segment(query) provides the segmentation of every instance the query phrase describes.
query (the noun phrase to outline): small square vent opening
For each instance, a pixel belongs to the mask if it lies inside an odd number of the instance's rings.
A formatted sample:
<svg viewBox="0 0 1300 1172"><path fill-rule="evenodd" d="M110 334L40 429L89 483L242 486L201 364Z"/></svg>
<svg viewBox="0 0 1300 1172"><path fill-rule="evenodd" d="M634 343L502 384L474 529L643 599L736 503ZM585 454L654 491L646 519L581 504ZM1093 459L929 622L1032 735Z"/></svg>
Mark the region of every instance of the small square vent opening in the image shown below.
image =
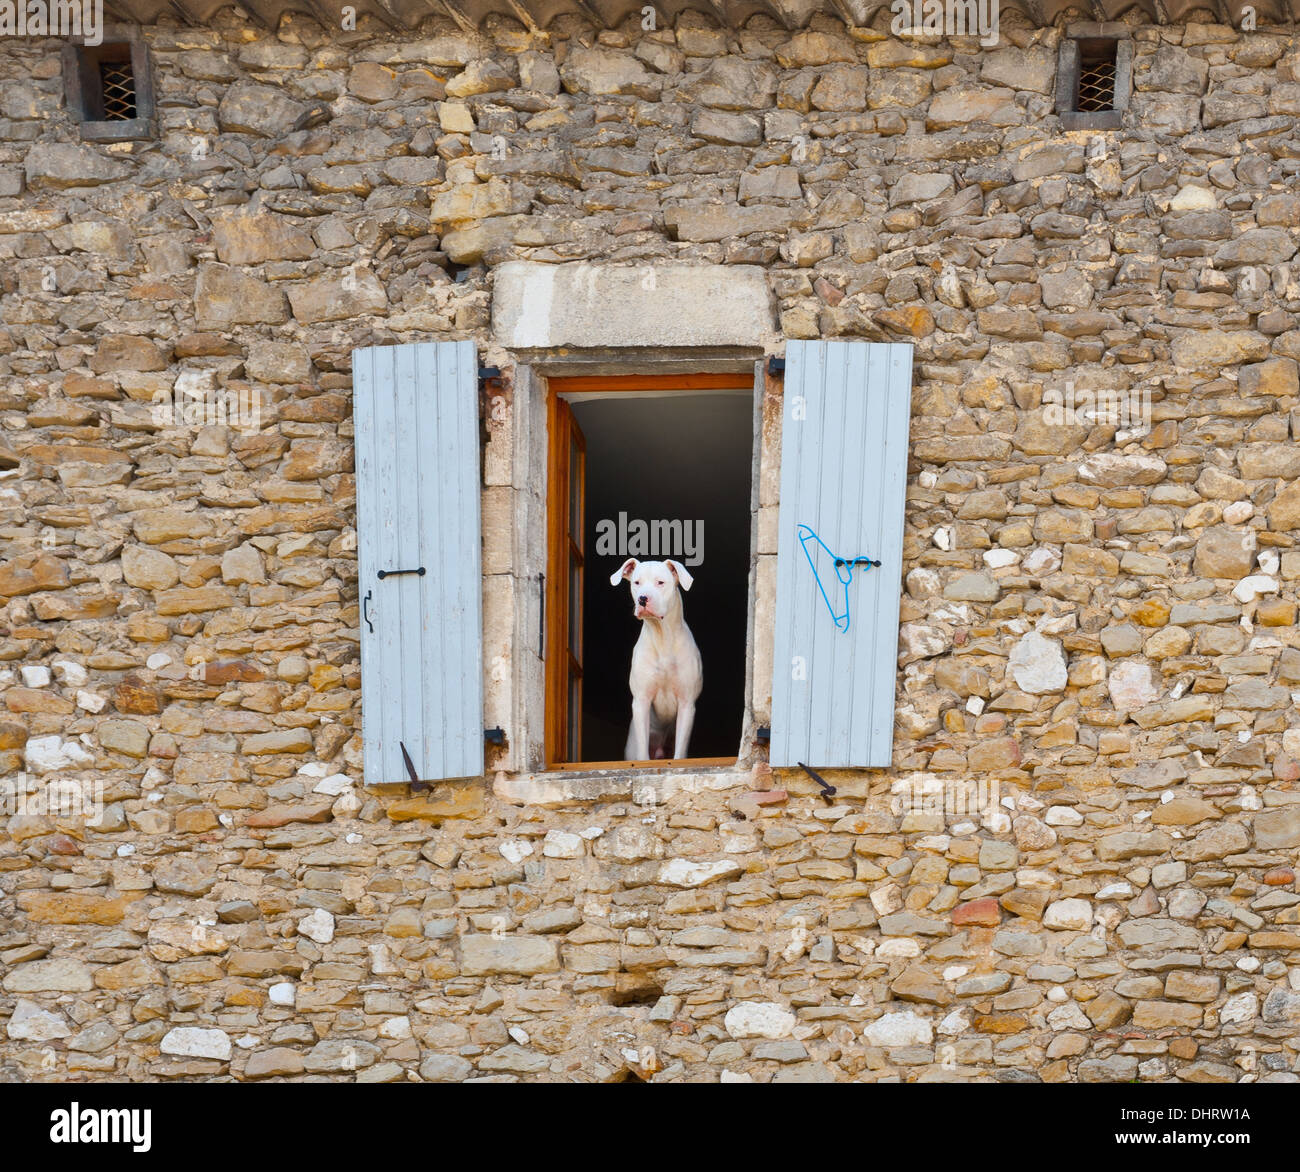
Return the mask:
<svg viewBox="0 0 1300 1172"><path fill-rule="evenodd" d="M125 121L138 117L135 77L131 61L128 56L121 60L110 60L102 59L97 62L103 121Z"/></svg>
<svg viewBox="0 0 1300 1172"><path fill-rule="evenodd" d="M106 29L103 41L99 45L65 44L63 51L63 69L68 110L79 125L83 140L112 142L151 138L153 134L154 103L148 51L137 29Z"/></svg>
<svg viewBox="0 0 1300 1172"><path fill-rule="evenodd" d="M1131 100L1132 84L1133 41L1126 33L1127 26L1110 23L1090 22L1070 27L1060 43L1057 74L1055 107L1063 131L1117 130L1121 128Z"/></svg>
<svg viewBox="0 0 1300 1172"><path fill-rule="evenodd" d="M1081 113L1099 113L1115 110L1115 99L1118 41L1104 37L1079 41L1079 71L1074 109Z"/></svg>

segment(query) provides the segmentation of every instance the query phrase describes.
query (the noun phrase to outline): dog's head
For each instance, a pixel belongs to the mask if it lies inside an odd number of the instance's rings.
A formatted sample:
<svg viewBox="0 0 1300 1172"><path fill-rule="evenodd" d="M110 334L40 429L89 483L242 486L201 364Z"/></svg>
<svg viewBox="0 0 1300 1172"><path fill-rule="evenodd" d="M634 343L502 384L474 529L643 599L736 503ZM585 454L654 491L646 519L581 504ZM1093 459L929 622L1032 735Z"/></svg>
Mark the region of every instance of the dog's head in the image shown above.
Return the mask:
<svg viewBox="0 0 1300 1172"><path fill-rule="evenodd" d="M611 585L616 585L622 580L629 580L634 604L634 616L639 619L653 618L663 620L674 607L680 607L678 589L689 590L694 579L687 569L675 560L642 562L630 557L610 578Z"/></svg>

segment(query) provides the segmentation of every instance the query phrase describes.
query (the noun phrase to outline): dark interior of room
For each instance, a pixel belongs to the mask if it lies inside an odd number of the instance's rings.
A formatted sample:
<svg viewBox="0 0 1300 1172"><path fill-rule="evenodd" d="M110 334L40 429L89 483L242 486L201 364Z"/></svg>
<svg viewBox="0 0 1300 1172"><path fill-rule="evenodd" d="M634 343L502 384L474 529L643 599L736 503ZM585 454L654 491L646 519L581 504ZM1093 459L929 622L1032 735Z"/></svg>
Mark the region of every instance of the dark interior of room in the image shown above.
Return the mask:
<svg viewBox="0 0 1300 1172"><path fill-rule="evenodd" d="M744 701L747 602L749 589L751 467L753 438L753 402L751 393L679 392L647 396L623 394L571 403L575 417L585 436L587 453L582 761L623 760L631 712L628 679L633 648L640 633L627 582L611 587L609 578L627 556L663 561L674 553L597 552L601 520L668 520L692 521L701 561L687 567L695 581L683 595L684 615L702 655L704 680L689 749L690 758L736 756L739 747Z"/></svg>

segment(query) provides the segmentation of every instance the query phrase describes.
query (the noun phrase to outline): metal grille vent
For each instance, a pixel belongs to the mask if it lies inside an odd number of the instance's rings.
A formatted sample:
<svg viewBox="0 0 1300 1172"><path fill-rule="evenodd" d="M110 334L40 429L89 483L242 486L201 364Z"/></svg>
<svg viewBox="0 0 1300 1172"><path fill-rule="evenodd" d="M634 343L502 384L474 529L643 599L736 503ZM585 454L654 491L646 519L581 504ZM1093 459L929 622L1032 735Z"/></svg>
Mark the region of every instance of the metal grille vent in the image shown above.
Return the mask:
<svg viewBox="0 0 1300 1172"><path fill-rule="evenodd" d="M105 121L122 121L135 119L137 115L136 85L131 61L99 61L99 71Z"/></svg>
<svg viewBox="0 0 1300 1172"><path fill-rule="evenodd" d="M1086 113L1112 111L1115 107L1116 47L1113 41L1106 56L1088 56L1080 61L1078 88L1075 110Z"/></svg>

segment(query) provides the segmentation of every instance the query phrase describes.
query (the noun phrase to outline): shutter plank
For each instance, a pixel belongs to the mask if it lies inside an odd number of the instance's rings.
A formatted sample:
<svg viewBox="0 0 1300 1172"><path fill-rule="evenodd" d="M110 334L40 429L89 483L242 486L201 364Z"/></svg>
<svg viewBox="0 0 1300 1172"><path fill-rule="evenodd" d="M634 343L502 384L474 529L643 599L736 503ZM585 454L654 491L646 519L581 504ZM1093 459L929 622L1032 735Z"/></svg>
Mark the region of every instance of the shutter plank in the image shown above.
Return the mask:
<svg viewBox="0 0 1300 1172"><path fill-rule="evenodd" d="M901 577L903 496L891 493L890 482L894 461L902 460L897 474L905 482L907 454L905 441L900 453L891 427L898 426L898 395L891 394L891 364L899 347L873 347L864 381L866 402L864 414L867 435L873 438L873 458L864 463L862 490L864 494L863 521L871 520L874 544L868 555L882 561L882 567L870 569L861 595L863 622L855 652L863 655L871 670L854 674L854 703L847 723L850 758L857 760L888 760L891 754L894 717L894 690L897 667L897 617ZM910 348L902 347L907 353L909 375L903 414L910 417ZM899 542L894 550L889 539L890 520L897 516ZM904 438L909 419L903 418ZM876 502L888 502L882 510Z"/></svg>
<svg viewBox="0 0 1300 1172"><path fill-rule="evenodd" d="M419 490L423 481L419 445L427 435L428 414L417 410L417 364L420 356L414 347L395 347L392 356L392 419L391 446L394 464L387 486L393 502L392 560L381 569L413 568L421 565L421 538L428 519L419 512ZM386 579L378 585L386 605L397 609L398 623L389 628L389 637L398 644L390 650L403 666L395 683L399 702L400 724L397 734L421 778L439 763L430 759L426 740L429 730L424 715L426 649L424 643L423 578L405 575Z"/></svg>
<svg viewBox="0 0 1300 1172"><path fill-rule="evenodd" d="M866 677L870 694L870 763L885 766L891 763L898 654L898 633L903 573L902 567L911 404L912 347L894 343L886 360L882 354L882 377L885 403L882 445L878 499L886 505L880 514L879 553L873 554L885 564L872 572L876 594L873 603L876 617L872 629L872 653L879 668Z"/></svg>
<svg viewBox="0 0 1300 1172"><path fill-rule="evenodd" d="M816 472L811 457L805 466L805 452L814 452L815 446L801 442L802 434L813 425L820 408L820 397L809 393L819 380L823 355L807 352L803 342L788 342L783 409L777 576L777 615L773 662L772 723L771 761L789 764L807 759L810 692L806 669L811 652L813 614L809 593L815 594L814 582L797 573L803 555L796 538L790 545L797 523L798 500L810 498L813 486L808 482L809 471ZM797 655L803 660L804 678L796 681L793 674Z"/></svg>
<svg viewBox="0 0 1300 1172"><path fill-rule="evenodd" d="M437 604L438 582L446 583L438 533L444 523L441 481L454 458L454 449L443 450L443 438L447 431L437 393L427 393L417 398L416 407L422 449L416 455L422 467L417 504L422 518L428 521L420 527L421 543L413 565L425 565L428 574L417 580L423 606L418 618L418 631L422 646L421 659L422 715L424 764L416 768L428 768L435 776L447 776L446 741L453 722L448 719L442 664L460 662L449 647L443 622L429 609ZM432 389L444 386L444 355L422 349L411 358L417 364L419 381Z"/></svg>
<svg viewBox="0 0 1300 1172"><path fill-rule="evenodd" d="M842 393L845 370L837 352L828 348L819 354L819 379L809 387L810 399L817 401L815 418L810 408L809 423L812 427L803 436L805 464L815 469L816 493L797 521L809 524L836 555L845 552L841 540L840 510L843 499L845 467L842 444L847 403ZM800 545L797 550L795 573L814 585L810 605L812 623L808 679L809 709L806 753L816 758L819 747L834 743L830 711L836 676L834 669L835 656L845 639L830 619ZM830 558L814 543L812 551L823 585L836 609L841 611L840 585Z"/></svg>
<svg viewBox="0 0 1300 1172"><path fill-rule="evenodd" d="M911 377L910 345L793 341L787 344L779 527L771 757L773 765L888 766L891 761ZM798 538L798 525L808 524L836 556L850 558L863 554L883 562L881 568L856 569L848 593L851 621L848 633L837 629ZM811 552L825 590L838 614L843 612L846 597L830 555L811 542ZM807 661L807 682L791 679L791 664L797 655ZM791 418L797 400L806 406L803 422Z"/></svg>
<svg viewBox="0 0 1300 1172"><path fill-rule="evenodd" d="M443 470L454 483L454 492L442 493L443 512L442 527L435 539L446 546L445 590L439 601L448 660L460 666L456 673L442 673L441 684L444 691L446 776L483 774L483 724L481 471L477 358L473 344L467 341L439 350L439 386L463 388L440 413L440 425L451 432L449 440L443 441L455 457Z"/></svg>
<svg viewBox="0 0 1300 1172"><path fill-rule="evenodd" d="M401 749L404 743L420 780L480 776L483 766L482 636L479 585L481 574L477 360L472 342L452 342L365 348L354 352L354 419L356 432L359 595L372 594L373 635L362 618L362 709L365 773L369 785L407 781ZM421 567L426 574L378 578L378 571Z"/></svg>
<svg viewBox="0 0 1300 1172"><path fill-rule="evenodd" d="M880 552L866 545L863 536L871 531L872 512L879 497L871 492L876 464L873 436L880 434L870 426L876 409L870 379L878 350L862 346L851 347L839 373L841 487L834 539L824 538L835 552L851 558L861 554L880 559ZM829 708L829 737L843 729L847 742L843 748L852 759L851 742L861 717L862 693L859 674L854 671L855 628L872 629L873 613L867 609L869 579L880 573L874 566L865 572L855 567L849 589L851 626L848 635L842 635L828 624L821 624L833 649L830 675L834 680ZM830 508L823 516L835 512Z"/></svg>
<svg viewBox="0 0 1300 1172"><path fill-rule="evenodd" d="M445 495L441 542L448 603L442 626L451 661L463 665L460 679L443 676L444 687L457 689L444 706L446 726L444 741L449 758L446 769L454 762L475 761L477 772L482 773L483 740L482 667L482 596L477 361L473 344L466 342L439 352L439 386L470 386L472 394L458 396L441 418L440 450L452 453L472 452L472 460L454 459L443 466L454 485Z"/></svg>

